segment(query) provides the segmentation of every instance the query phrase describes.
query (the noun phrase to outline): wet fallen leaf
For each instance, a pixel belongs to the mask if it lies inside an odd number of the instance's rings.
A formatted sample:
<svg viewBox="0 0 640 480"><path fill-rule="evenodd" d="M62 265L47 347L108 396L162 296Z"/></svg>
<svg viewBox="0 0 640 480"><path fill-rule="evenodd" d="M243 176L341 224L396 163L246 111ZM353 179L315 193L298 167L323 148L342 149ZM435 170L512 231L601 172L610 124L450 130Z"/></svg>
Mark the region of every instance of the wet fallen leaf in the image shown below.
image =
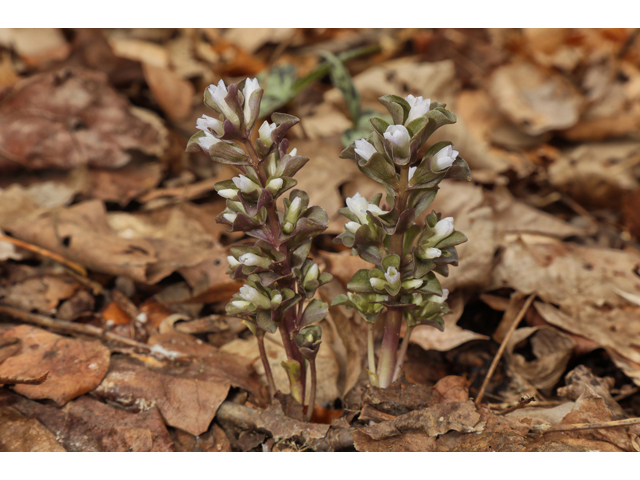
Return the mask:
<svg viewBox="0 0 640 480"><path fill-rule="evenodd" d="M29 325L21 325L2 332L2 338L7 339L19 338L24 346L19 353L5 360L0 366L0 376L9 377L37 377L48 370L49 374L46 381L39 385L16 385L13 390L32 399L50 399L60 406L77 397L94 389L104 378L109 367L110 354L108 348L96 341L85 341L63 337Z"/></svg>

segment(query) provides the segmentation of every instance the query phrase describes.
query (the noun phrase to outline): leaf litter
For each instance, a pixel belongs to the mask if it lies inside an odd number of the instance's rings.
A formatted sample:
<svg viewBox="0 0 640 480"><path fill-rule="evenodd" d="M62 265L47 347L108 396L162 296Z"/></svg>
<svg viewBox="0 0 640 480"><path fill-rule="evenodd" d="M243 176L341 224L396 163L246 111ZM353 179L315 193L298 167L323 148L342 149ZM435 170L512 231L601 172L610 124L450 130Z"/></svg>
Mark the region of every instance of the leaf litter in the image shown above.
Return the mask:
<svg viewBox="0 0 640 480"><path fill-rule="evenodd" d="M637 132L640 108L640 48L630 29L410 30L303 31L298 29L244 31L240 29L120 30L0 30L0 45L12 55L0 54L0 201L0 227L9 241L0 242L0 302L3 312L0 335L0 449L10 451L593 451L639 451L638 390L640 383L638 249L639 182ZM453 218L470 239L459 248L460 268L442 283L453 293L444 333L421 326L413 334L402 378L386 391L369 387L366 372L366 322L351 310L333 306L322 325L324 341L318 358L319 389L312 423L302 421L304 411L289 398L279 364L284 357L279 337L267 338L266 347L281 394L269 406L257 344L239 319L223 316L224 304L241 286L226 277L228 248L243 240L212 221L224 209L212 186L233 169L213 167L204 155L183 153L187 137L200 114L198 93L211 82L257 75L273 88L266 104L304 118L291 133L292 146L311 158L297 185L329 213L329 227L311 252L337 280L318 291L325 302L343 292L352 274L367 265L329 241L345 227L336 212L356 191L371 198L375 186L351 163L338 159L347 130L361 128L356 114L379 108L377 97L388 93L421 95L445 103L459 118L450 136L472 168L475 184L445 180L433 209ZM482 403L473 402L499 344L508 342ZM536 298L509 339L504 337L524 296ZM359 54L344 53L369 42ZM535 396L534 402L522 403L523 394ZM39 314L37 326L23 324Z"/></svg>

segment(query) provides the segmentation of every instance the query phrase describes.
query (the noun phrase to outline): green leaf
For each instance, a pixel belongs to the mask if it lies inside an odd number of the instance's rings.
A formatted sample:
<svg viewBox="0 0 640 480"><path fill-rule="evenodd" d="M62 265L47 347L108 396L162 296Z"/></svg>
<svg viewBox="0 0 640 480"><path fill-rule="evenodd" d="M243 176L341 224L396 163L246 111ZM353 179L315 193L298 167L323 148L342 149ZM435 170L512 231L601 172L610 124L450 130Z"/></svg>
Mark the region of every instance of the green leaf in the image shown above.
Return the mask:
<svg viewBox="0 0 640 480"><path fill-rule="evenodd" d="M321 52L320 54L326 59L331 66L330 77L333 85L341 91L345 99L349 112L353 125L358 125L359 120L361 113L361 103L359 94L352 81L351 75L342 62L334 55L329 52Z"/></svg>
<svg viewBox="0 0 640 480"><path fill-rule="evenodd" d="M264 330L270 333L274 333L278 327L276 323L272 321L271 311L265 311L263 310L258 313L256 320L257 325Z"/></svg>
<svg viewBox="0 0 640 480"><path fill-rule="evenodd" d="M369 280L369 270L363 269L357 271L350 280L347 285L347 289L354 292L363 293L370 293L374 291Z"/></svg>
<svg viewBox="0 0 640 480"><path fill-rule="evenodd" d="M251 165L250 158L241 150L233 144L223 141L213 144L209 149L209 154L212 158L212 159L221 163L235 165Z"/></svg>
<svg viewBox="0 0 640 480"><path fill-rule="evenodd" d="M407 118L411 107L405 99L395 95L385 95L378 99L388 110L390 113L394 124L403 125Z"/></svg>
<svg viewBox="0 0 640 480"><path fill-rule="evenodd" d="M263 75L259 75L260 84L265 86L265 92L261 99L260 112L260 117L264 118L290 101L296 93L294 87L297 80L296 68L290 64L281 64L273 67Z"/></svg>
<svg viewBox="0 0 640 480"><path fill-rule="evenodd" d="M435 247L441 249L448 247L454 246L465 242L469 239L462 233L458 231L454 231L453 233L446 238L440 241Z"/></svg>
<svg viewBox="0 0 640 480"><path fill-rule="evenodd" d="M325 318L328 312L328 305L324 302L317 299L312 299L306 307L303 313L302 318L301 325L302 327L310 325L320 321Z"/></svg>
<svg viewBox="0 0 640 480"><path fill-rule="evenodd" d="M459 155L447 171L447 177L461 179L459 180L472 181L471 173L468 164Z"/></svg>

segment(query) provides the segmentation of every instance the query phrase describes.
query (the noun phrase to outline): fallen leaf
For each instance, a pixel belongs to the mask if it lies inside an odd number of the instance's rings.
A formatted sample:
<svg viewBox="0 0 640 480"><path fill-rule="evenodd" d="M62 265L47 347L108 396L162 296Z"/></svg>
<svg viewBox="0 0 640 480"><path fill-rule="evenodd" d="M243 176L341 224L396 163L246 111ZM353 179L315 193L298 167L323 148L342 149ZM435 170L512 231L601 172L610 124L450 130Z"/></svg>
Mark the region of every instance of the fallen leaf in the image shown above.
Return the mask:
<svg viewBox="0 0 640 480"><path fill-rule="evenodd" d="M151 408L136 414L108 405L88 396L82 396L60 409L53 406L28 400L13 394L0 396L0 404L7 404L25 416L44 425L54 435L62 447L69 451L114 452L140 452L145 451L166 452L174 450L172 442L163 420L157 408Z"/></svg>
<svg viewBox="0 0 640 480"><path fill-rule="evenodd" d="M28 66L33 67L66 59L70 52L70 47L60 29L48 28L3 28L0 32L0 45L13 49Z"/></svg>
<svg viewBox="0 0 640 480"><path fill-rule="evenodd" d="M489 86L489 92L495 101L498 108L506 115L524 132L530 135L539 135L545 132L569 128L577 123L583 103L582 97L575 87L566 79L562 76L542 69L531 63L524 61L516 61L496 69L491 76Z"/></svg>
<svg viewBox="0 0 640 480"><path fill-rule="evenodd" d="M91 169L88 173L88 186L84 193L90 198L99 199L105 201L116 202L123 206L127 205L131 200L144 193L156 187L160 182L162 178L162 167L159 162L143 163L142 164L132 163L121 168L113 170L111 169Z"/></svg>
<svg viewBox="0 0 640 480"><path fill-rule="evenodd" d="M0 406L0 451L7 452L63 452L66 450L56 441L56 437L40 423L36 420L27 418L12 408L3 406Z"/></svg>
<svg viewBox="0 0 640 480"><path fill-rule="evenodd" d="M141 117L124 98L108 85L106 75L101 73L78 68L34 75L18 81L5 96L0 109L0 147L4 152L0 164L0 170L11 171L21 168L36 170L51 168L69 169L81 165L110 168L121 167L131 160L131 151L135 150L151 155L157 155L163 151L162 140L164 132L158 130L157 125Z"/></svg>
<svg viewBox="0 0 640 480"><path fill-rule="evenodd" d="M443 317L445 328L444 333L429 326L418 326L414 329L410 338L410 342L418 345L425 350L448 351L464 343L474 340L487 340L489 337L459 327L455 324L461 316L464 309L464 301L462 295L455 291L449 298L449 305L453 312Z"/></svg>
<svg viewBox="0 0 640 480"><path fill-rule="evenodd" d="M21 325L2 332L2 338L6 339L19 338L24 346L19 353L6 359L0 366L0 377L37 377L48 370L49 374L46 381L39 385L15 385L14 390L18 393L33 399L50 399L60 406L79 396L92 390L99 384L105 376L109 367L110 350L97 341L85 341L64 337L27 325Z"/></svg>
<svg viewBox="0 0 640 480"><path fill-rule="evenodd" d="M171 70L167 68L157 66L144 62L143 67L145 78L156 101L160 107L171 120L179 120L188 116L191 111L192 102L195 92L193 85L188 81L181 78Z"/></svg>
<svg viewBox="0 0 640 480"><path fill-rule="evenodd" d="M224 38L230 42L250 53L253 53L263 45L267 43L272 43L279 44L287 40L295 34L295 29L291 28L252 28L248 30L245 28L229 28L224 33Z"/></svg>

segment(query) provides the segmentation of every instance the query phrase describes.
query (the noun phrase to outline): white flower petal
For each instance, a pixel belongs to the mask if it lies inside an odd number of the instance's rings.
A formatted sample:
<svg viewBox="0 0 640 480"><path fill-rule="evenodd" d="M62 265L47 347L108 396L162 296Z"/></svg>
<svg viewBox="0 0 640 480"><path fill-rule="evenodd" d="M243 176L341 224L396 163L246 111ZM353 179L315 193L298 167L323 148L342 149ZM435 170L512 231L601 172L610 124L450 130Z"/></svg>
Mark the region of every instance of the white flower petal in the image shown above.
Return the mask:
<svg viewBox="0 0 640 480"><path fill-rule="evenodd" d="M417 166L414 166L409 168L408 177L409 182L413 177L417 169Z"/></svg>
<svg viewBox="0 0 640 480"><path fill-rule="evenodd" d="M430 107L430 99L423 99L423 96L415 97L412 95L408 95L405 99L409 104L411 108L405 124L408 124L415 119L423 116L429 111Z"/></svg>
<svg viewBox="0 0 640 480"><path fill-rule="evenodd" d="M427 259L433 259L441 257L442 253L440 249L431 247L425 250L424 257Z"/></svg>
<svg viewBox="0 0 640 480"><path fill-rule="evenodd" d="M257 78L251 79L247 78L242 92L244 97L244 115L245 123L249 124L251 117L250 103L249 101L252 93L260 88Z"/></svg>
<svg viewBox="0 0 640 480"><path fill-rule="evenodd" d="M371 278L370 281L372 287L379 290L383 290L385 285L387 284L384 280L376 278Z"/></svg>
<svg viewBox="0 0 640 480"><path fill-rule="evenodd" d="M400 273L395 267L391 266L390 266L384 274L385 277L389 283L389 284L393 285L397 284L400 280Z"/></svg>
<svg viewBox="0 0 640 480"><path fill-rule="evenodd" d="M369 160L376 151L375 147L366 140L365 139L355 140L355 147L354 151L359 155L366 160Z"/></svg>

